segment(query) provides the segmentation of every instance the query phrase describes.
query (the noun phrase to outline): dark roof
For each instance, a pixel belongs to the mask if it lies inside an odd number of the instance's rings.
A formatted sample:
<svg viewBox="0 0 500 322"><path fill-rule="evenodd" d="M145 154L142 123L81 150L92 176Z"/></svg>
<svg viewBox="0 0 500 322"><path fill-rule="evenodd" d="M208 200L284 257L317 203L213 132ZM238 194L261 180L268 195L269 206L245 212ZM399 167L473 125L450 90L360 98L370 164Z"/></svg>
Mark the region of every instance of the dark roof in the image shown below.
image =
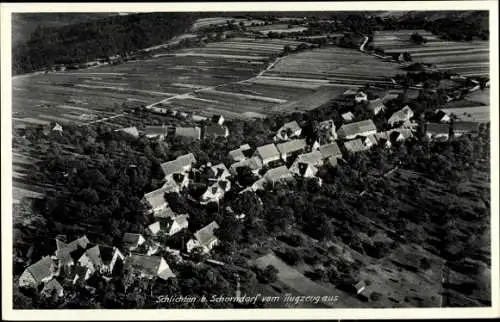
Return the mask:
<svg viewBox="0 0 500 322"><path fill-rule="evenodd" d="M367 132L376 131L377 129L374 123L371 119L367 119L369 120L364 120L362 121L345 124L343 124L340 128L338 133L343 134L346 136L352 136Z"/></svg>
<svg viewBox="0 0 500 322"><path fill-rule="evenodd" d="M453 131L457 132L471 132L476 131L480 128L479 127L478 123L472 122L461 121L457 121L453 123L452 126Z"/></svg>
<svg viewBox="0 0 500 322"><path fill-rule="evenodd" d="M214 230L219 228L219 225L214 221L209 224L201 229L194 233L194 235L198 241L201 245L205 245L209 244L213 240L217 239L214 234Z"/></svg>
<svg viewBox="0 0 500 322"><path fill-rule="evenodd" d="M39 283L45 278L49 277L52 273L51 269L52 265L52 260L50 256L46 256L41 259L27 268L27 269L31 274L35 280Z"/></svg>
<svg viewBox="0 0 500 322"><path fill-rule="evenodd" d="M214 123L207 125L205 128L205 136L209 136L218 137L222 136L222 137L226 136L227 128L227 127L223 125L219 125L218 123Z"/></svg>
<svg viewBox="0 0 500 322"><path fill-rule="evenodd" d="M320 146L319 148L319 152L322 154L323 158L328 158L332 156L342 156L342 154L336 142L334 142L332 143Z"/></svg>
<svg viewBox="0 0 500 322"><path fill-rule="evenodd" d="M426 126L426 132L438 134L449 134L450 126L449 124L435 123L427 123Z"/></svg>

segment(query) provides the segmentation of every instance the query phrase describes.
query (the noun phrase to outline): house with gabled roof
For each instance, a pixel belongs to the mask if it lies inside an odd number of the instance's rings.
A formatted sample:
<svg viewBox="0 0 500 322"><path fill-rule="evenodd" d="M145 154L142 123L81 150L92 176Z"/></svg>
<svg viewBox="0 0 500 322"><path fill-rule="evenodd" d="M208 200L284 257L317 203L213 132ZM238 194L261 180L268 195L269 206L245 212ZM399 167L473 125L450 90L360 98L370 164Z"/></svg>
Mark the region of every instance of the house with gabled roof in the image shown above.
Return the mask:
<svg viewBox="0 0 500 322"><path fill-rule="evenodd" d="M154 215L160 213L164 211L169 207L167 202L165 198L165 194L167 192L163 187L145 194L142 200L143 204L149 209L145 212L148 214L152 213Z"/></svg>
<svg viewBox="0 0 500 322"><path fill-rule="evenodd" d="M192 153L191 153L177 157L175 160L174 160L163 163L160 165L164 173L166 182L178 182L181 188L185 187L188 183L186 175L192 168L193 164L196 164L196 159Z"/></svg>
<svg viewBox="0 0 500 322"><path fill-rule="evenodd" d="M407 105L406 106L392 114L392 116L388 119L388 123L392 126L396 125L395 124L409 120L414 116L414 113L412 109Z"/></svg>
<svg viewBox="0 0 500 322"><path fill-rule="evenodd" d="M115 247L104 245L95 245L92 247L87 249L78 261L79 265L83 266L88 268L88 271L91 275L95 272L99 272L102 274L112 274L114 270L117 263L124 260L124 255Z"/></svg>
<svg viewBox="0 0 500 322"><path fill-rule="evenodd" d="M271 162L276 161L280 159L280 153L274 143L273 143L262 146L258 147L257 147L256 151L255 151L253 156L258 157L259 157L262 162L263 166Z"/></svg>
<svg viewBox="0 0 500 322"><path fill-rule="evenodd" d="M275 183L291 180L293 180L293 173L285 166L280 166L280 167L269 169L263 177L266 181L274 185Z"/></svg>
<svg viewBox="0 0 500 322"><path fill-rule="evenodd" d="M357 139L353 140L344 142L344 147L346 150L347 151L351 153L356 153L358 152L365 151L370 148L366 146L361 139Z"/></svg>
<svg viewBox="0 0 500 322"><path fill-rule="evenodd" d="M262 169L263 165L262 161L259 157L255 156L248 159L246 159L236 162L232 164L231 165L229 170L232 175L237 175L238 171L237 169L241 167L247 167L251 170L254 175L258 175L259 171Z"/></svg>
<svg viewBox="0 0 500 322"><path fill-rule="evenodd" d="M300 126L297 122L297 121L286 122L282 127L281 126L278 130L274 138L275 141L281 141L288 140L292 138L300 136L302 132L302 128Z"/></svg>
<svg viewBox="0 0 500 322"><path fill-rule="evenodd" d="M166 262L164 258L159 256L153 256L133 254L129 256L125 259L124 265L124 269L130 273L136 274L141 278L145 278L150 279L158 277L164 280L168 280L170 278L175 278L176 276L172 271L169 266Z"/></svg>
<svg viewBox="0 0 500 322"><path fill-rule="evenodd" d="M217 237L215 236L214 231L220 227L215 221L213 221L206 226L195 232L193 238L189 240L186 246L189 254L193 249L197 247L201 247L206 254L211 251L213 247L217 245L219 241Z"/></svg>
<svg viewBox="0 0 500 322"><path fill-rule="evenodd" d="M147 138L152 139L156 139L163 140L168 136L169 128L168 126L163 125L161 126L146 126L145 129L145 134Z"/></svg>
<svg viewBox="0 0 500 322"><path fill-rule="evenodd" d="M133 251L137 249L146 242L146 239L144 238L142 234L132 233L125 233L123 237L122 242L123 246L130 251Z"/></svg>
<svg viewBox="0 0 500 322"><path fill-rule="evenodd" d="M355 103L356 102L358 103L369 100L368 99L368 95L362 91L358 91L354 96Z"/></svg>
<svg viewBox="0 0 500 322"><path fill-rule="evenodd" d="M447 113L442 110L437 110L435 113L433 119L434 117L436 121L442 123L447 123L451 122L451 118Z"/></svg>
<svg viewBox="0 0 500 322"><path fill-rule="evenodd" d="M337 143L335 142L331 142L333 143L322 145L320 146L318 150L321 154L323 158L327 160L336 159L342 158L342 153Z"/></svg>
<svg viewBox="0 0 500 322"><path fill-rule="evenodd" d="M181 214L183 215L179 215L174 218L173 218L172 222L166 231L167 235L172 236L184 229L187 229L189 225L189 215L187 214Z"/></svg>
<svg viewBox="0 0 500 322"><path fill-rule="evenodd" d="M135 138L138 138L139 136L139 132L137 128L135 127L125 127L127 128L123 128L115 130L116 132L120 132Z"/></svg>
<svg viewBox="0 0 500 322"><path fill-rule="evenodd" d="M306 149L307 146L306 139L295 139L293 140L284 142L276 145L278 151L279 151L281 159L285 161L292 155L299 153Z"/></svg>
<svg viewBox="0 0 500 322"><path fill-rule="evenodd" d="M307 177L314 177L318 170L317 167L323 165L323 157L320 151L315 151L308 153L299 155L296 159L292 165L289 170L293 173L300 176Z"/></svg>
<svg viewBox="0 0 500 322"><path fill-rule="evenodd" d="M349 122L353 121L354 119L354 115L353 113L349 111L349 112L344 113L340 116L342 117L344 121Z"/></svg>
<svg viewBox="0 0 500 322"><path fill-rule="evenodd" d="M323 144L332 142L337 139L336 128L335 124L334 124L333 120L329 120L323 121L319 123L316 127L316 132L318 139L319 143Z"/></svg>
<svg viewBox="0 0 500 322"><path fill-rule="evenodd" d="M64 289L60 283L54 278L47 282L40 293L41 296L46 297L50 297L54 295L54 293L57 297L61 297L64 296Z"/></svg>
<svg viewBox="0 0 500 322"><path fill-rule="evenodd" d="M344 139L352 139L358 136L366 136L375 134L378 131L374 123L371 119L345 124L341 126L337 132L338 137Z"/></svg>
<svg viewBox="0 0 500 322"><path fill-rule="evenodd" d="M236 149L230 151L229 154L232 160L236 162L244 160L251 156L251 148L248 144L244 144L242 145Z"/></svg>
<svg viewBox="0 0 500 322"><path fill-rule="evenodd" d="M370 111L375 115L376 115L385 110L386 108L381 98L375 98L377 99L369 100L366 108Z"/></svg>
<svg viewBox="0 0 500 322"><path fill-rule="evenodd" d="M224 125L220 125L217 123L213 123L205 126L204 131L204 136L205 138L214 137L212 138L222 137L226 138L230 135L229 129L228 127Z"/></svg>
<svg viewBox="0 0 500 322"><path fill-rule="evenodd" d="M223 125L225 121L224 117L221 115L213 115L211 121L214 123L221 125Z"/></svg>
<svg viewBox="0 0 500 322"><path fill-rule="evenodd" d="M428 139L439 141L446 141L449 139L451 127L450 124L436 123L429 123L425 124L425 133Z"/></svg>
<svg viewBox="0 0 500 322"><path fill-rule="evenodd" d="M90 242L85 235L67 244L56 238L56 246L57 248L55 252L55 256L58 260L60 265L68 267L74 265L85 251L90 244Z"/></svg>
<svg viewBox="0 0 500 322"><path fill-rule="evenodd" d="M195 126L197 127L176 127L175 130L175 136L178 137L182 137L191 139L196 140L200 140L201 138L201 131L200 127Z"/></svg>
<svg viewBox="0 0 500 322"><path fill-rule="evenodd" d="M54 260L49 256L43 256L40 260L33 264L27 267L21 275L19 279L19 286L23 288L37 288L41 284L50 281L55 275L57 271L54 266Z"/></svg>
<svg viewBox="0 0 500 322"><path fill-rule="evenodd" d="M375 145L376 145L377 142L375 137L374 135L370 135L368 136L362 137L360 138L363 143L367 149L369 149Z"/></svg>
<svg viewBox="0 0 500 322"><path fill-rule="evenodd" d="M52 131L57 132L61 135L62 135L63 129L63 128L59 123L55 123L55 125L52 129Z"/></svg>

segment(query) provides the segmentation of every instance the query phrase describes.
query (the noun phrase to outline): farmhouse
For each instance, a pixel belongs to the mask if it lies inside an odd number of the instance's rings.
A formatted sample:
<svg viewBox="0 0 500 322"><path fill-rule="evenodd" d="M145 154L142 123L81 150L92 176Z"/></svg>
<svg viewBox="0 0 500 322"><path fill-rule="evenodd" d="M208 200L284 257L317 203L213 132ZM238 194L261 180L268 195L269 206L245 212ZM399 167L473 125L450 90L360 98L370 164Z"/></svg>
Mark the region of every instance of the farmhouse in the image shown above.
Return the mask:
<svg viewBox="0 0 500 322"><path fill-rule="evenodd" d="M204 137L207 138L212 137L216 138L219 137L223 137L225 138L229 136L229 130L227 126L219 125L218 123L215 123L205 126Z"/></svg>
<svg viewBox="0 0 500 322"><path fill-rule="evenodd" d="M285 166L280 166L280 167L269 169L264 176L264 179L268 182L274 185L275 184L282 181L286 181L292 179L293 179L293 173Z"/></svg>
<svg viewBox="0 0 500 322"><path fill-rule="evenodd" d="M262 170L263 164L259 157L253 157L248 159L247 159L231 164L229 171L234 175L237 175L237 169L241 167L248 167L256 176L261 168Z"/></svg>
<svg viewBox="0 0 500 322"><path fill-rule="evenodd" d="M479 125L475 122L471 122L457 121L452 124L452 130L455 137L458 137L464 134L475 133L477 133L479 129Z"/></svg>
<svg viewBox="0 0 500 322"><path fill-rule="evenodd" d="M25 269L19 279L19 286L23 288L36 288L42 283L44 283L50 280L54 277L56 271L54 266L53 259L49 256L45 256L35 263Z"/></svg>
<svg viewBox="0 0 500 322"><path fill-rule="evenodd" d="M56 244L57 250L55 251L55 255L58 260L60 265L65 266L73 266L79 258L85 251L90 243L87 237L83 236L67 244L64 243L56 238Z"/></svg>
<svg viewBox="0 0 500 322"><path fill-rule="evenodd" d="M318 124L316 128L316 135L317 133L319 143L323 144L332 142L337 139L336 128L334 123L332 119L324 121L323 121Z"/></svg>
<svg viewBox="0 0 500 322"><path fill-rule="evenodd" d="M137 128L135 127L128 127L126 128L119 129L114 131L117 131L123 133L127 135L129 135L135 138L138 138L139 136L139 132Z"/></svg>
<svg viewBox="0 0 500 322"><path fill-rule="evenodd" d="M367 150L369 147L366 146L361 139L357 139L353 140L344 142L344 147L346 150L347 151L351 153L355 153Z"/></svg>
<svg viewBox="0 0 500 322"><path fill-rule="evenodd" d="M278 144L277 143L277 148L279 152L282 159L282 160L287 161L288 157L289 157L294 154L303 151L307 146L307 144L305 139L295 139L297 140L293 140Z"/></svg>
<svg viewBox="0 0 500 322"><path fill-rule="evenodd" d="M296 121L293 121L286 123L279 129L278 130L274 138L275 141L279 141L288 140L291 138L300 136L302 131L301 127L299 125Z"/></svg>
<svg viewBox="0 0 500 322"><path fill-rule="evenodd" d="M191 139L196 140L200 140L201 138L201 129L198 127L176 127L175 130L175 136L178 137L182 137Z"/></svg>
<svg viewBox="0 0 500 322"><path fill-rule="evenodd" d="M218 244L218 238L214 235L214 231L220 227L215 221L211 222L211 223L194 233L194 238L190 239L186 245L188 254L196 247L201 247L205 253L210 252L212 248Z"/></svg>
<svg viewBox="0 0 500 322"><path fill-rule="evenodd" d="M160 165L163 171L165 176L165 180L168 182L173 181L179 182L179 176L175 177L175 175L182 175L182 178L185 178L185 176L191 169L193 164L196 163L196 159L192 153L188 153L190 154L183 155L176 158L175 160L166 162ZM181 181L181 186L185 186L185 179Z"/></svg>
<svg viewBox="0 0 500 322"><path fill-rule="evenodd" d="M344 121L349 122L353 120L354 118L354 114L352 112L348 112L341 115L341 117L342 117Z"/></svg>
<svg viewBox="0 0 500 322"><path fill-rule="evenodd" d="M380 98L377 98L373 100L368 101L367 109L373 113L375 115L376 115L385 110L386 107Z"/></svg>
<svg viewBox="0 0 500 322"><path fill-rule="evenodd" d="M134 251L146 242L145 238L140 234L134 233L125 233L122 240L122 243L125 248L131 251Z"/></svg>
<svg viewBox="0 0 500 322"><path fill-rule="evenodd" d="M352 139L358 136L366 136L374 134L377 132L376 126L371 119L367 119L369 120L365 120L353 123L343 124L337 132L337 137L345 139Z"/></svg>
<svg viewBox="0 0 500 322"><path fill-rule="evenodd" d="M336 142L334 142L329 144L323 145L319 147L319 151L321 154L323 159L326 160L330 161L342 158L342 153Z"/></svg>
<svg viewBox="0 0 500 322"><path fill-rule="evenodd" d="M87 268L87 274L92 274L97 271L103 274L109 274L113 273L116 264L120 261L124 261L124 256L116 247L112 247L103 245L96 245L86 250L84 254L79 258L78 263L82 266Z"/></svg>
<svg viewBox="0 0 500 322"><path fill-rule="evenodd" d="M321 166L323 163L323 157L320 151L314 151L306 154L299 155L292 165L289 170L293 173L305 177L314 177L318 170L316 166Z"/></svg>
<svg viewBox="0 0 500 322"><path fill-rule="evenodd" d="M253 156L258 157L259 157L263 164L265 165L271 162L276 161L280 159L280 153L277 148L275 144L271 143L257 148Z"/></svg>
<svg viewBox="0 0 500 322"><path fill-rule="evenodd" d="M238 148L229 152L229 156L231 157L233 161L241 161L245 159L250 156L251 147L247 144L243 144L245 145L242 145Z"/></svg>
<svg viewBox="0 0 500 322"><path fill-rule="evenodd" d="M166 138L164 137L167 137L169 129L167 126L161 125L163 126L146 126L145 130L145 134L147 138L153 139L157 139L162 140Z"/></svg>
<svg viewBox="0 0 500 322"><path fill-rule="evenodd" d="M449 124L435 123L427 123L425 127L425 133L428 138L433 140L442 141L447 141L449 138L450 130L451 128Z"/></svg>
<svg viewBox="0 0 500 322"><path fill-rule="evenodd" d="M168 280L170 278L175 278L175 275L170 268L165 259L159 256L154 256L140 255L134 254L127 257L125 261L124 266L125 270L131 272L138 274L142 278L146 278L151 279L155 277L158 277L164 280Z"/></svg>
<svg viewBox="0 0 500 322"><path fill-rule="evenodd" d="M407 105L400 110L396 112L389 118L388 123L392 126L393 126L398 123L403 122L404 122L411 119L414 115L413 110L412 112L411 108Z"/></svg>
<svg viewBox="0 0 500 322"><path fill-rule="evenodd" d="M46 283L44 287L40 293L41 296L46 297L50 297L54 295L54 294L58 297L60 297L64 296L64 289L60 283L55 279L53 279Z"/></svg>

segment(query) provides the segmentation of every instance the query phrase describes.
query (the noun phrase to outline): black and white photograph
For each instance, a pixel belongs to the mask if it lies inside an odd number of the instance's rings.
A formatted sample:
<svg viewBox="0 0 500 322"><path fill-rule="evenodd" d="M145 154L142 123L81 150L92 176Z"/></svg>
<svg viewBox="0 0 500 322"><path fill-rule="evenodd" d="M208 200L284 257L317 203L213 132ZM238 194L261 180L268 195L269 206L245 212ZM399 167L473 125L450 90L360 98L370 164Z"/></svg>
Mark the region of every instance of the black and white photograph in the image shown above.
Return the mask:
<svg viewBox="0 0 500 322"><path fill-rule="evenodd" d="M207 3L208 9L188 10L179 5L172 10L165 4L156 10L133 3L95 7L82 4L76 10L69 3L66 10L11 5L2 15L2 97L2 172L2 272L9 294L5 309L51 318L51 312L124 310L119 317L140 316L141 309L160 313L158 319L170 319L168 311L207 312L200 315L246 312L247 318L266 316L264 312L284 312L294 319L294 311L336 318L336 312L361 309L436 309L462 309L498 315L498 4L493 1L464 1L464 7L428 1L419 6L400 1L381 4L332 3L324 10L315 5L296 10L293 3L257 4L240 9L235 3Z"/></svg>

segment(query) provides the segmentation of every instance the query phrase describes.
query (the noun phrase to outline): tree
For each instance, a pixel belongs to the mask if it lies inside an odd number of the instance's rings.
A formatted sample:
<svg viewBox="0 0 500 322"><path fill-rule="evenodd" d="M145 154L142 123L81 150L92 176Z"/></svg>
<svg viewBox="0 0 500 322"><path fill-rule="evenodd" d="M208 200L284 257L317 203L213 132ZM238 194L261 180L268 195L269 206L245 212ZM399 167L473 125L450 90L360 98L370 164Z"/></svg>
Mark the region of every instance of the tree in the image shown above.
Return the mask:
<svg viewBox="0 0 500 322"><path fill-rule="evenodd" d="M264 270L260 269L257 269L256 276L257 274L257 279L261 282L266 284L273 283L277 280L277 275L279 272L275 267L271 265L267 265Z"/></svg>
<svg viewBox="0 0 500 322"><path fill-rule="evenodd" d="M418 33L416 32L411 35L411 40L417 44L422 44L427 42L427 40L421 35Z"/></svg>

